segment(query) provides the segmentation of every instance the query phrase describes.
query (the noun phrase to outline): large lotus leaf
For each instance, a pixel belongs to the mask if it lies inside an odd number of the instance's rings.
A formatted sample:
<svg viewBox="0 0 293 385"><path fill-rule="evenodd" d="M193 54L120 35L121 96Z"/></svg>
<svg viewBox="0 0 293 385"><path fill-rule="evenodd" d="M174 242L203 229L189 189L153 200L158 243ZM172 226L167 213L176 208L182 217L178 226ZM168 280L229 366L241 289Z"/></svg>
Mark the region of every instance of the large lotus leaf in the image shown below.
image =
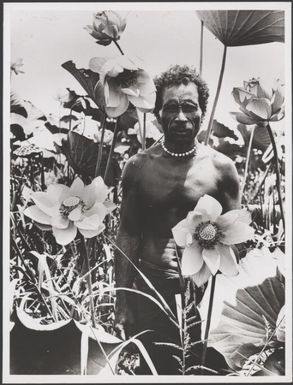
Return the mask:
<svg viewBox="0 0 293 385"><path fill-rule="evenodd" d="M253 376L258 376L279 375L285 375L285 349L282 347L275 351L269 356L264 365L264 369L262 369L256 372Z"/></svg>
<svg viewBox="0 0 293 385"><path fill-rule="evenodd" d="M10 94L10 111L11 113L15 113L21 115L26 118L28 117L28 114L26 110L23 102L24 102L16 93L12 92Z"/></svg>
<svg viewBox="0 0 293 385"><path fill-rule="evenodd" d="M87 326L72 320L62 321L49 325L40 325L36 320L24 313L20 313L18 308L18 312L13 314L14 326L10 333L10 374L37 374L41 375L52 374L70 374L81 375L81 361L82 332ZM90 333L88 338L87 374L98 374L102 368L106 365L106 360L97 341L97 337L107 355L122 342L118 339L102 330L96 329L94 338Z"/></svg>
<svg viewBox="0 0 293 385"><path fill-rule="evenodd" d="M271 142L267 128L264 126L257 126L254 131L254 134L252 143L252 147L258 149L262 151L265 151L271 143ZM245 143L246 149L248 145L251 133L251 128L248 128L246 125L242 124L238 124L237 128L241 134Z"/></svg>
<svg viewBox="0 0 293 385"><path fill-rule="evenodd" d="M216 10L214 11L196 11L199 17L207 28L226 46L239 46L259 44L274 42L284 42L284 11L268 10Z"/></svg>
<svg viewBox="0 0 293 385"><path fill-rule="evenodd" d="M219 124L218 136L212 130L212 132L209 138L209 143L208 141L209 146L233 159L238 155L242 156L246 156L247 151L247 147L234 140L234 142L226 139L224 135L227 127L221 124ZM197 136L198 142L203 143L204 142L207 130L201 130ZM238 140L238 137L233 133L229 133L228 137L235 136ZM223 137L219 136L223 134ZM231 131L233 130L228 130Z"/></svg>
<svg viewBox="0 0 293 385"><path fill-rule="evenodd" d="M238 138L234 131L228 127L214 119L213 122L212 127L212 131L213 135L219 138L227 138L227 137L237 140Z"/></svg>
<svg viewBox="0 0 293 385"><path fill-rule="evenodd" d="M273 331L275 327L278 315L285 302L285 294L284 281L277 274L276 276L265 279L261 284L237 290L236 297L236 305L225 302L220 321L216 329L212 330L210 334L211 341L211 345L223 354L230 366L234 369L240 369L246 356L248 359L247 351L251 354L259 352L264 344L266 336L267 324ZM255 351L251 348L255 345Z"/></svg>
<svg viewBox="0 0 293 385"><path fill-rule="evenodd" d="M88 95L98 107L105 107L104 89L103 85L99 80L99 74L96 73L88 69L77 69L75 64L71 61L68 61L64 63L63 62L62 67L71 73L76 79L84 89Z"/></svg>
<svg viewBox="0 0 293 385"><path fill-rule="evenodd" d="M119 117L118 123L119 131L123 131L127 132L129 128L133 128L135 124L138 120L136 109L134 109L130 104L126 112Z"/></svg>
<svg viewBox="0 0 293 385"><path fill-rule="evenodd" d="M62 141L62 146L55 145L66 157L70 165L76 173L86 178L89 177L94 177L98 157L99 143L96 143L80 134L70 131L68 134L67 139ZM110 186L116 185L121 175L121 169L116 159L112 157L107 180L107 184ZM103 150L100 175L104 175L104 174L109 153L109 148L104 148Z"/></svg>

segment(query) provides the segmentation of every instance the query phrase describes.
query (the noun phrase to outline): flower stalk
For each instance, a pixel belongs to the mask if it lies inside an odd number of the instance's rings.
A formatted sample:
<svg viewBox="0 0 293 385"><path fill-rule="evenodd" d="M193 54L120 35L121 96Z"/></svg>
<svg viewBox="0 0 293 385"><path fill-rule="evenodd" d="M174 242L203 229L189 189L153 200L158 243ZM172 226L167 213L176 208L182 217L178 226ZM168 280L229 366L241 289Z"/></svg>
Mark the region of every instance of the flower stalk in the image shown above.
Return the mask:
<svg viewBox="0 0 293 385"><path fill-rule="evenodd" d="M146 113L143 113L143 131L142 135L143 133L142 138L142 150L144 151L146 148Z"/></svg>
<svg viewBox="0 0 293 385"><path fill-rule="evenodd" d="M81 240L82 238L82 244L84 251L84 259L86 271L88 273L86 277L88 287L89 295L90 310L91 316L92 324L94 328L96 327L95 318L95 313L93 296L92 287L92 280L90 270L90 266L88 252L86 242L84 237L82 235Z"/></svg>
<svg viewBox="0 0 293 385"><path fill-rule="evenodd" d="M99 146L98 156L97 161L95 172L95 177L97 177L99 172L102 159L102 155L103 149L104 138L106 122L106 114L104 113L102 124L102 129L101 138Z"/></svg>
<svg viewBox="0 0 293 385"><path fill-rule="evenodd" d="M113 154L117 138L118 132L118 120L120 119L117 119L115 124L114 133L113 139L112 142L110 149L106 166L105 174L104 175L104 179L105 183L107 183L107 179L110 167Z"/></svg>
<svg viewBox="0 0 293 385"><path fill-rule="evenodd" d="M208 127L204 143L206 145L208 144L209 138L211 133L213 120L217 104L221 88L224 72L225 67L226 59L227 46L225 44L224 48L220 73L218 83L216 94L213 105L209 121L208 126Z"/></svg>
<svg viewBox="0 0 293 385"><path fill-rule="evenodd" d="M40 157L39 158L40 162L41 176L41 190L44 191L45 191L46 187L45 182L44 165L43 158L43 153L44 152L40 153Z"/></svg>
<svg viewBox="0 0 293 385"><path fill-rule="evenodd" d="M267 124L267 127L270 138L272 145L274 154L274 158L276 173L276 184L278 195L280 208L284 232L285 230L285 218L284 214L282 198L281 191L281 182L279 166L278 159L278 155L277 148L273 132L269 124Z"/></svg>
<svg viewBox="0 0 293 385"><path fill-rule="evenodd" d="M255 126L253 126L250 137L247 152L246 160L245 165L245 169L242 183L241 188L240 194L241 200L242 200L246 182L248 172L248 168L250 159L251 152L253 139L254 136Z"/></svg>
<svg viewBox="0 0 293 385"><path fill-rule="evenodd" d="M215 289L216 275L213 275L212 278L211 282L211 286L209 302L208 309L207 320L204 338L204 344L203 348L201 366L204 367L205 365L208 339L209 335L210 327L212 312L214 296ZM203 368L202 371L203 373Z"/></svg>
<svg viewBox="0 0 293 385"><path fill-rule="evenodd" d="M116 46L121 54L122 55L124 55L124 53L119 44L117 41L117 40L114 39L113 41Z"/></svg>

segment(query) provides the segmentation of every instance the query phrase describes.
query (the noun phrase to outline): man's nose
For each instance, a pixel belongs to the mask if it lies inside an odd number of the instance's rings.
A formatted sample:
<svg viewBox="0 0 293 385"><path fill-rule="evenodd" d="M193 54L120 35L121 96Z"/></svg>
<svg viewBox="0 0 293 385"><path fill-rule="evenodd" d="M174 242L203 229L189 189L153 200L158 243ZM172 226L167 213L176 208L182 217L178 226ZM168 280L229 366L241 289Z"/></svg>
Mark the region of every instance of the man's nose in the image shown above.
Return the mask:
<svg viewBox="0 0 293 385"><path fill-rule="evenodd" d="M187 121L187 119L185 115L182 110L183 109L180 109L177 117L176 120L183 121Z"/></svg>

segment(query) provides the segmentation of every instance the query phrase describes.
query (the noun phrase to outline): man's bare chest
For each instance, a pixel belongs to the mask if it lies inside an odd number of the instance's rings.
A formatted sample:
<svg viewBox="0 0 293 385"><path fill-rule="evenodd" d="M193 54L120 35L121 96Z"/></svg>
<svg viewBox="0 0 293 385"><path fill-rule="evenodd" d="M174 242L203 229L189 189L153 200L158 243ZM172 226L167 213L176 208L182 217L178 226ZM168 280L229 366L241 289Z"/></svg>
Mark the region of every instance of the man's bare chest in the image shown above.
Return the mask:
<svg viewBox="0 0 293 385"><path fill-rule="evenodd" d="M140 189L141 201L145 207L156 209L167 207L188 207L193 208L196 204L199 198L205 194L210 194L215 195L217 192L217 184L218 176L217 171L211 161L195 162L190 162L180 163L180 161L168 162L148 162L145 166L142 171Z"/></svg>

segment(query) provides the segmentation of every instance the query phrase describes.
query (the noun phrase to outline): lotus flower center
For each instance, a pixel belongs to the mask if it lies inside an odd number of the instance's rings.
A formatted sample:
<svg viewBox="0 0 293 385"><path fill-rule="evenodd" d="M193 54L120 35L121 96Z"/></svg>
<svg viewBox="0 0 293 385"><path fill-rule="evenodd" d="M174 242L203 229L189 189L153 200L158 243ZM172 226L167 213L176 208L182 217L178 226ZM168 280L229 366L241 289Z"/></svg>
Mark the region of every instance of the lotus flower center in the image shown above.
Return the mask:
<svg viewBox="0 0 293 385"><path fill-rule="evenodd" d="M120 72L116 78L115 76L115 78L119 85L123 88L127 88L132 86L132 85L136 84L137 80L137 71L135 70L133 71L125 69L121 74Z"/></svg>
<svg viewBox="0 0 293 385"><path fill-rule="evenodd" d="M217 225L209 221L207 222L201 223L197 226L195 230L194 237L203 248L209 249L214 248L215 245L218 241L221 235L217 226Z"/></svg>
<svg viewBox="0 0 293 385"><path fill-rule="evenodd" d="M76 208L79 206L81 207L81 210L83 210L85 206L84 202L78 197L74 196L73 196L65 199L62 203L59 210L61 215L65 216L66 217Z"/></svg>

